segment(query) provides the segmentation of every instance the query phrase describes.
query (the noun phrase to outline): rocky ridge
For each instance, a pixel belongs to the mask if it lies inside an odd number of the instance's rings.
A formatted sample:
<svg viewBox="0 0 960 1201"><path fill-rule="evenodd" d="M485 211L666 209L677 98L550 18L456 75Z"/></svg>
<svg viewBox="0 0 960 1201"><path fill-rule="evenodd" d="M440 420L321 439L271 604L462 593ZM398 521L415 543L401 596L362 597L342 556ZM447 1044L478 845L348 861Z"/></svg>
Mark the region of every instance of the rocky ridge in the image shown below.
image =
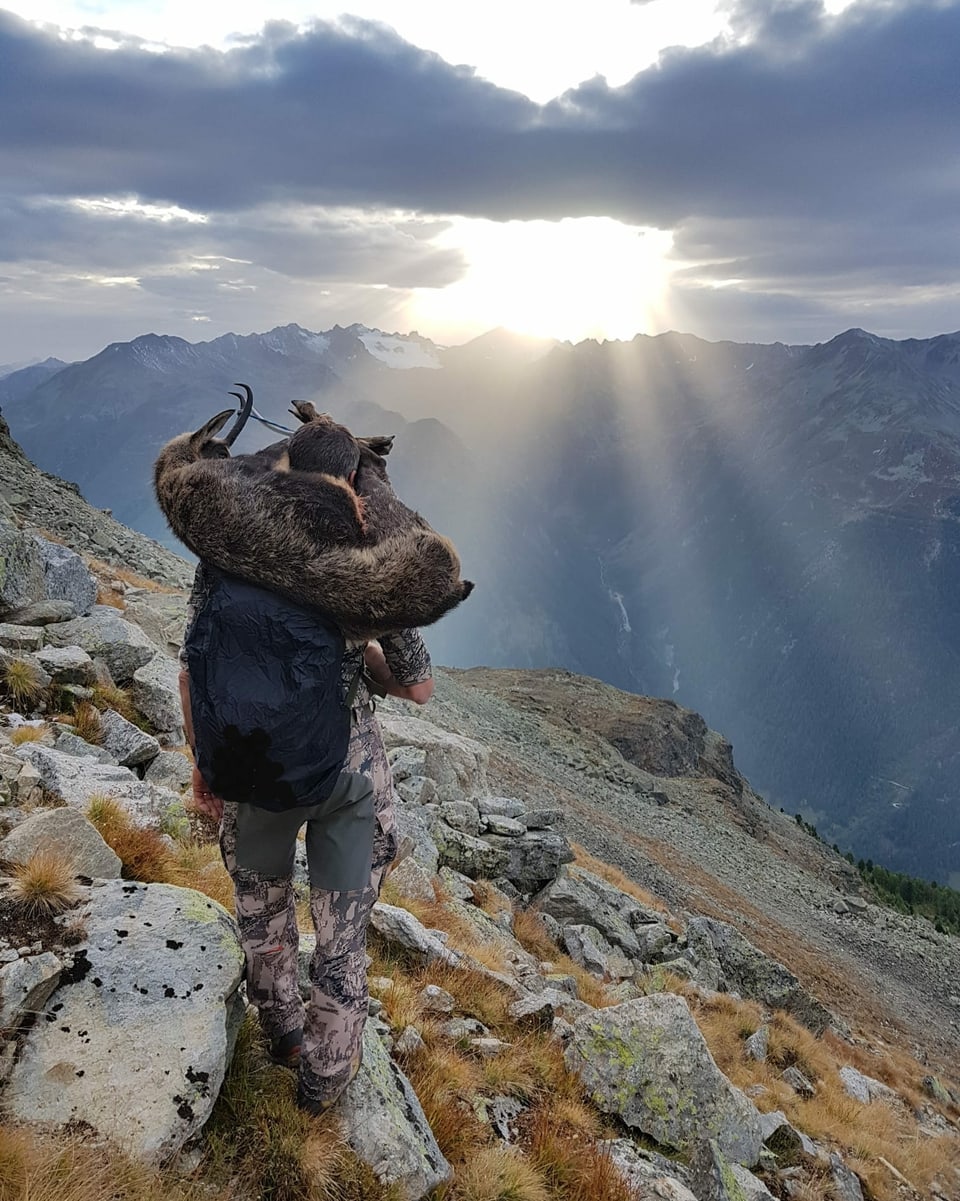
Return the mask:
<svg viewBox="0 0 960 1201"><path fill-rule="evenodd" d="M958 1150L957 1019L948 990L958 978L957 942L873 906L846 865L765 805L736 771L729 747L693 714L561 673L439 672L438 697L424 715L392 702L382 708L404 854L374 912L371 968L402 961L447 974L425 985L413 1012L394 1005L400 977L374 973L363 1069L337 1112L346 1139L384 1185L411 1199L425 1196L460 1170L432 1131L426 1110L433 1098L414 1089L418 1058L437 1039L482 1064L507 1054L524 1029L555 1044L608 1128L595 1147L637 1199L740 1201L744 1197L913 1197L900 1167L861 1162L833 1137L811 1137L802 1123L803 1105L840 1087L866 1118L879 1106L907 1137ZM6 569L0 599L0 666L8 696L0 738L0 857L11 875L0 883L0 1100L8 1117L41 1129L87 1126L150 1164L205 1146L203 1130L225 1079L244 1006L237 932L227 911L197 890L121 879L122 864L89 819L107 793L135 826L181 836L184 764L175 657L186 597L117 582L117 605L96 605L97 586L79 556L0 517ZM25 920L14 899L16 869L44 850L70 860L74 892L58 918ZM492 1138L522 1152L531 1096L508 1086L475 1091L468 1106ZM915 1089L882 1082L886 1042L910 1039L927 1070ZM465 979L481 980L508 998L508 1024L486 1025L453 985ZM715 1016L742 1003L744 1028L721 1065L707 1038ZM803 1029L834 1058L785 1065L777 1043ZM102 708L100 745L78 736L77 709L96 701ZM947 1163L925 1194L949 1201L960 1192L960 1174ZM570 834L647 889L646 893L570 844ZM767 1083L738 1088L731 1076L763 1064ZM34 686L17 707L8 702L24 665ZM126 690L134 722L103 700ZM886 1191L877 1193L874 1169L885 1171ZM306 934L300 947L304 970L312 946Z"/></svg>

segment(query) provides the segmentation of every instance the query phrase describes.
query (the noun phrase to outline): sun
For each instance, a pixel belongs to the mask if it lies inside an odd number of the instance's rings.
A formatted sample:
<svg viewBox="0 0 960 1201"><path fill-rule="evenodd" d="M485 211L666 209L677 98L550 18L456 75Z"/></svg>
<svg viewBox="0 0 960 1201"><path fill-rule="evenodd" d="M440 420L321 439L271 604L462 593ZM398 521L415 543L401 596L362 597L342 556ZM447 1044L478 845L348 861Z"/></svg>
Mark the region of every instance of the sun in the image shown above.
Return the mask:
<svg viewBox="0 0 960 1201"><path fill-rule="evenodd" d="M670 271L668 255L673 243L671 232L627 225L607 217L501 222L456 218L436 242L460 250L469 265L462 280L441 290L419 289L412 307L416 323L434 328L485 330L498 325L528 335L576 341L586 338L629 338L656 325Z"/></svg>

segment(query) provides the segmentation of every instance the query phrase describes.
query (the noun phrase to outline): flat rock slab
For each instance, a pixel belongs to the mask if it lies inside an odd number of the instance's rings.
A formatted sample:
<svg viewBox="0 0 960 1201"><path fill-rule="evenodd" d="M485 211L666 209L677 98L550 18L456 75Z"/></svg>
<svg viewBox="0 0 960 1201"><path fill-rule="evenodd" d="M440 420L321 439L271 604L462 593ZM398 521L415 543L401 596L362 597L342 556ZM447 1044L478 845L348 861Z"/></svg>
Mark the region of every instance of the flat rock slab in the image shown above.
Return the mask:
<svg viewBox="0 0 960 1201"><path fill-rule="evenodd" d="M59 625L48 626L46 632L46 645L80 647L95 659L102 659L106 664L115 683L125 685L129 683L138 669L148 663L157 653L157 649L140 627L123 619L115 608L108 606L95 606L90 614Z"/></svg>
<svg viewBox="0 0 960 1201"><path fill-rule="evenodd" d="M686 1153L713 1137L726 1158L752 1167L758 1160L762 1143L759 1116L753 1104L719 1071L683 997L665 993L631 1001L578 1018L564 1055L568 1068L578 1074L596 1104L605 1112L617 1114L626 1124L665 1145Z"/></svg>
<svg viewBox="0 0 960 1201"><path fill-rule="evenodd" d="M16 1029L27 1017L38 1012L56 988L64 963L51 952L46 952L19 959L0 967L0 1032Z"/></svg>
<svg viewBox="0 0 960 1201"><path fill-rule="evenodd" d="M113 710L107 709L101 713L101 724L103 731L103 747L120 766L132 767L155 759L160 752L160 743L154 738ZM190 779L190 770L187 764L187 778Z"/></svg>
<svg viewBox="0 0 960 1201"><path fill-rule="evenodd" d="M362 1066L356 1078L348 1087L335 1110L347 1141L359 1158L368 1164L384 1185L393 1185L404 1201L418 1201L437 1186L452 1178L452 1168L442 1154L414 1090L375 1032L369 1022L364 1029Z"/></svg>
<svg viewBox="0 0 960 1201"><path fill-rule="evenodd" d="M236 996L244 964L236 927L226 910L198 892L167 885L110 881L95 886L83 911L88 936L27 1038L4 1095L7 1109L17 1120L58 1125L83 1120L138 1159L159 1164L174 1154L207 1121L223 1081L237 1021L243 1013Z"/></svg>
<svg viewBox="0 0 960 1201"><path fill-rule="evenodd" d="M37 851L49 851L72 861L75 874L97 879L115 879L121 875L121 860L107 844L89 820L75 809L65 808L37 810L15 827L0 843L0 858L19 863L25 862Z"/></svg>
<svg viewBox="0 0 960 1201"><path fill-rule="evenodd" d="M171 805L180 803L179 795L169 790L139 779L127 768L97 762L90 758L81 758L35 743L25 743L17 748L16 754L38 771L42 788L75 809L83 810L93 795L108 795L119 801L137 824L146 825L161 819Z"/></svg>
<svg viewBox="0 0 960 1201"><path fill-rule="evenodd" d="M135 707L161 732L161 739L170 742L183 742L183 716L179 688L179 664L164 654L156 654L149 662L135 671L131 685L131 691Z"/></svg>

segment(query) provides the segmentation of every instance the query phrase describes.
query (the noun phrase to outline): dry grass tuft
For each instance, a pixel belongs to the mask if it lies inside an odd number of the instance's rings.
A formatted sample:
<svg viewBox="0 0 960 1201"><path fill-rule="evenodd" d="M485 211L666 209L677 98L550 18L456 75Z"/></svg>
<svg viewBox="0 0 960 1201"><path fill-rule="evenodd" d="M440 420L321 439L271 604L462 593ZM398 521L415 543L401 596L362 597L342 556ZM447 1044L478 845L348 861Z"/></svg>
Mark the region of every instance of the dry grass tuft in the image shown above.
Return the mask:
<svg viewBox="0 0 960 1201"><path fill-rule="evenodd" d="M140 720L129 692L112 684L98 684L93 687L92 705L100 711L107 709L112 709L127 720L135 724Z"/></svg>
<svg viewBox="0 0 960 1201"><path fill-rule="evenodd" d="M199 1201L202 1195L209 1201L229 1201L226 1194L204 1194L192 1184L172 1177L164 1178L150 1169L126 1159L103 1144L86 1144L77 1138L56 1138L0 1125L0 1201Z"/></svg>
<svg viewBox="0 0 960 1201"><path fill-rule="evenodd" d="M513 914L514 908L510 901L490 882L484 879L478 879L471 884L474 901L478 907L484 910L487 914L496 919L504 914Z"/></svg>
<svg viewBox="0 0 960 1201"><path fill-rule="evenodd" d="M513 925L514 935L525 949L542 961L554 961L560 949L550 936L540 914L534 908L516 910Z"/></svg>
<svg viewBox="0 0 960 1201"><path fill-rule="evenodd" d="M174 863L173 856L159 830L138 827L116 799L105 795L93 795L89 800L86 813L89 819L107 843L121 859L124 877L146 883L169 882Z"/></svg>
<svg viewBox="0 0 960 1201"><path fill-rule="evenodd" d="M117 592L109 585L100 584L97 591L96 604L110 606L120 610L125 610L126 604L123 595Z"/></svg>
<svg viewBox="0 0 960 1201"><path fill-rule="evenodd" d="M74 733L92 745L97 746L102 745L104 737L103 727L98 710L90 702L82 701L74 708L72 721Z"/></svg>
<svg viewBox="0 0 960 1201"><path fill-rule="evenodd" d="M223 1201L240 1195L235 1192L237 1181L243 1181L242 1196L270 1201L390 1201L392 1192L378 1183L370 1169L360 1163L346 1146L333 1119L312 1119L297 1108L295 1102L296 1081L293 1074L268 1063L255 1018L248 1017L241 1029L235 1055L212 1116L203 1133L206 1176L224 1187Z"/></svg>
<svg viewBox="0 0 960 1201"><path fill-rule="evenodd" d="M24 864L14 864L11 871L12 882L6 895L30 916L49 916L61 913L80 900L82 892L76 881L73 860L49 850L37 850Z"/></svg>
<svg viewBox="0 0 960 1201"><path fill-rule="evenodd" d="M554 1127L550 1119L550 1110L544 1110L536 1115L531 1129L528 1157L548 1183L552 1197L561 1198L565 1201L635 1201L635 1194L624 1182L608 1157L589 1139L580 1140L571 1137L569 1131Z"/></svg>
<svg viewBox="0 0 960 1201"><path fill-rule="evenodd" d="M404 1065L442 1152L454 1163L465 1160L490 1140L490 1132L473 1111L472 1100L480 1086L479 1064L444 1045L428 1046Z"/></svg>
<svg viewBox="0 0 960 1201"><path fill-rule="evenodd" d="M38 671L29 661L18 658L12 658L3 663L2 674L2 683L4 690L14 705L18 707L35 704L41 697L44 691Z"/></svg>
<svg viewBox="0 0 960 1201"><path fill-rule="evenodd" d="M455 1195L460 1201L552 1201L552 1196L541 1173L514 1149L503 1145L496 1145L479 1148L457 1176Z"/></svg>
<svg viewBox="0 0 960 1201"><path fill-rule="evenodd" d="M199 891L222 905L230 912L234 912L235 896L233 883L223 864L218 845L213 843L184 842L172 853L165 882Z"/></svg>
<svg viewBox="0 0 960 1201"><path fill-rule="evenodd" d="M48 726L21 726L11 732L9 736L11 743L16 746L31 742L39 742L44 740L48 730Z"/></svg>

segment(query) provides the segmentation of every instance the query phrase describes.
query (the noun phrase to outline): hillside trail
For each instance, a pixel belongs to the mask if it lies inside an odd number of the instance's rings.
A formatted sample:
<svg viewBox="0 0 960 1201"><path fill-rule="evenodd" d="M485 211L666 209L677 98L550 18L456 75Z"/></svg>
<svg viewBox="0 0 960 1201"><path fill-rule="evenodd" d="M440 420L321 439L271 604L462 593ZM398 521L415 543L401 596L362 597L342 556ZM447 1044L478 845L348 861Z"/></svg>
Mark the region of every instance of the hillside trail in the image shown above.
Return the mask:
<svg viewBox="0 0 960 1201"><path fill-rule="evenodd" d="M437 695L424 717L443 728L475 738L491 746L489 781L492 791L565 809L567 834L590 853L665 900L675 912L707 915L732 923L767 954L783 962L878 1055L893 1043L936 1070L960 1071L960 939L937 933L928 921L870 904L852 913L846 903L862 896L861 879L846 861L751 791L708 776L655 776L632 763L586 723L607 725L612 711L638 698L568 672L488 670L439 670ZM667 726L677 708L668 702L643 701L653 711L664 705Z"/></svg>

